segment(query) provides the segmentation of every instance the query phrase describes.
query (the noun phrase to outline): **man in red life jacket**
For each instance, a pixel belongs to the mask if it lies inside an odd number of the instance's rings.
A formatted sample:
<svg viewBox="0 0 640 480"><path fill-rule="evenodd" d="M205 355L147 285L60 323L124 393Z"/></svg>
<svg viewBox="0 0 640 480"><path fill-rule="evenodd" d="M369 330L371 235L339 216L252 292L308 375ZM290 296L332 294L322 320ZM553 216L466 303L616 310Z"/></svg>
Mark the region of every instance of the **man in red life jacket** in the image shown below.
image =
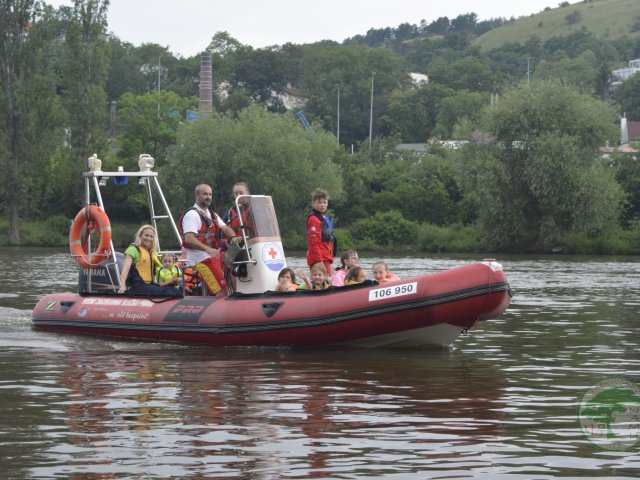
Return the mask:
<svg viewBox="0 0 640 480"><path fill-rule="evenodd" d="M205 184L199 184L195 190L195 204L183 214L179 222L180 232L183 236L183 245L186 249L187 259L187 264L194 267L201 276L211 294L216 295L226 287L220 250L220 232L224 233L230 241L237 243L241 240L236 236L234 231L223 222L217 214L210 209L212 201L212 190L210 186Z"/></svg>

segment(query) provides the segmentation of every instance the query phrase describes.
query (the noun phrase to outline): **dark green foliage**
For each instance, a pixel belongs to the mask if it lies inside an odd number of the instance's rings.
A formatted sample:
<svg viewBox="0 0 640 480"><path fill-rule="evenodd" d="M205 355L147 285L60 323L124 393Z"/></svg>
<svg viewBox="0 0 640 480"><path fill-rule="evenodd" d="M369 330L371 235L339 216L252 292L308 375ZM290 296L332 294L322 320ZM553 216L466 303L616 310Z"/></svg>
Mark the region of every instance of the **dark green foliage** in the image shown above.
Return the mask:
<svg viewBox="0 0 640 480"><path fill-rule="evenodd" d="M350 229L354 241L357 242L371 243L372 245L389 246L398 245L415 244L415 240L416 224L405 219L399 211L391 210L393 211L379 212L368 218L359 220L353 223Z"/></svg>
<svg viewBox="0 0 640 480"><path fill-rule="evenodd" d="M490 246L502 248L510 245L537 251L545 251L555 246L561 234L574 231L595 237L617 225L622 199L622 191L615 181L613 169L599 157L598 148L616 135L612 111L604 104L556 83L537 82L530 87L524 86L507 93L496 109L487 111L486 127L493 137L490 143L472 144L463 149L460 160L462 190L477 202L479 224L485 240Z"/></svg>
<svg viewBox="0 0 640 480"><path fill-rule="evenodd" d="M629 120L640 121L640 75L636 74L626 81L616 89L614 95L620 106L620 113L625 115Z"/></svg>
<svg viewBox="0 0 640 480"><path fill-rule="evenodd" d="M483 250L481 241L478 237L477 231L472 227L459 224L455 224L445 227L428 224L419 225L416 232L416 245L420 251L433 252L477 252Z"/></svg>
<svg viewBox="0 0 640 480"><path fill-rule="evenodd" d="M234 182L243 181L248 183L253 194L271 194L279 217L281 233L285 236L305 231L306 212L310 211L311 193L317 186L330 191L332 205L340 203L344 197L342 178L334 159L338 148L335 138L319 130L313 132L305 131L293 115L272 114L257 106L253 106L242 111L235 117L231 115L215 115L184 126L179 130L177 144L172 150L169 163L161 167L164 185L173 186L167 193L170 204L181 210L193 204L195 186L200 183L209 183L214 191L214 200L216 211L221 212L231 204L231 191Z"/></svg>
<svg viewBox="0 0 640 480"><path fill-rule="evenodd" d="M214 33L209 49L213 56L215 114L212 120L183 125L184 111L196 107L201 56L182 58L153 42L135 46L106 33L106 0L76 0L71 7L35 9L35 2L25 2L30 34L19 36L26 23L9 20L5 38L25 41L19 56L16 90L9 96L6 78L0 79L2 123L0 131L0 165L4 171L0 189L0 213L12 221L0 225L17 243L18 216L38 223L24 223L27 244L67 242L60 226L76 214L82 197L79 179L87 156L97 152L105 169L136 169L139 153L152 153L176 216L193 201L193 186L202 181L213 184L218 211L227 207L232 182L248 180L254 192L273 195L287 248L306 248L304 221L311 191L318 185L330 189L332 214L343 246L380 248L381 242L372 232L387 218L395 227L381 243L411 244L430 251L473 251L494 245L507 250L548 249L563 242L570 251L631 252L640 210L640 186L633 161L614 159L616 174L596 154L597 148L617 141L617 120L589 98L613 99L630 120L640 120L639 80L634 77L612 93L608 84L610 70L640 56L640 44L634 37L602 39L585 28L561 31L545 42L534 36L486 52L473 45L477 35L516 20L496 19L480 22L473 13L372 30L342 42L325 41L309 45L288 44L259 49L244 45L225 32ZM136 185L118 189L105 186L118 244L125 245L147 215L144 191ZM275 92L299 95L314 131L305 131ZM460 153L439 147L437 139L482 139ZM429 144L428 156L395 151L397 143ZM338 89L340 93L340 144L356 151L352 156L336 142ZM429 84L412 85L408 72L429 74ZM374 81L372 143L369 149L369 123L372 77ZM621 195L619 184L627 199L618 230L616 224ZM117 123L110 126L107 116L112 100L117 107ZM572 23L588 24L587 11L581 10L582 18L566 15ZM530 74L530 89L510 90ZM497 99L498 109L485 120L482 112ZM109 151L106 139L112 132L120 150ZM410 224L410 235L392 236ZM40 232L45 229L54 233L46 238ZM555 86L538 92L549 81ZM13 104L16 116L6 115ZM11 1L0 12L7 14Z"/></svg>

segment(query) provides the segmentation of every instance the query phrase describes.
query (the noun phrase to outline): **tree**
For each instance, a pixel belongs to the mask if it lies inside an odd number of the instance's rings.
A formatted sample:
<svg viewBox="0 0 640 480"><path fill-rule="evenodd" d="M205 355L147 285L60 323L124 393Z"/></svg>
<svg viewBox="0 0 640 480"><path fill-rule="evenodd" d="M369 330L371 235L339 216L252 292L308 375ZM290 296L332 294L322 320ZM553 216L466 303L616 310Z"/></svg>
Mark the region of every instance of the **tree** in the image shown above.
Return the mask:
<svg viewBox="0 0 640 480"><path fill-rule="evenodd" d="M235 51L243 45L238 40L233 37L226 31L217 31L214 35L207 49L211 53L224 57L227 53Z"/></svg>
<svg viewBox="0 0 640 480"><path fill-rule="evenodd" d="M453 138L454 129L460 122L466 119L474 122L479 119L482 112L489 102L489 97L488 93L471 92L463 90L443 99L439 109L437 124L433 134L443 139L449 139Z"/></svg>
<svg viewBox="0 0 640 480"><path fill-rule="evenodd" d="M238 181L247 181L253 193L272 195L282 233L286 236L303 235L305 214L309 209L311 192L317 187L326 188L331 194L332 202L340 202L343 196L342 176L334 160L338 148L334 137L317 128L310 132L303 129L293 115L269 113L259 106L252 106L240 112L237 117L217 114L184 126L179 130L177 143L170 156L170 162L162 171L167 183L175 186L168 195L170 204L187 206L193 203L193 189L197 183L209 183L214 189L214 202L219 210L231 202L230 194L233 184Z"/></svg>
<svg viewBox="0 0 640 480"><path fill-rule="evenodd" d="M23 209L37 207L47 180L48 159L60 139L55 138L56 132L60 133L57 102L55 98L56 77L53 73L51 58L54 58L55 34L52 28L51 8L47 8L44 12L38 9L38 2L27 0L4 1L0 6L0 30L3 34L0 46L0 167L3 173L0 188L0 199L2 204L7 206L8 236L11 243L20 243L19 219ZM43 14L49 17L49 22L38 23Z"/></svg>
<svg viewBox="0 0 640 480"><path fill-rule="evenodd" d="M640 121L640 75L636 74L627 80L614 91L614 98L620 106L620 113L625 115L629 120L636 121Z"/></svg>
<svg viewBox="0 0 640 480"><path fill-rule="evenodd" d="M478 211L479 226L489 246L545 251L559 241L563 233L574 232L589 235L599 234L617 225L622 203L622 192L614 177L614 171L599 155L598 148L615 139L617 132L614 113L606 104L554 82L533 82L530 87L523 85L506 92L496 109L487 110L484 126L491 137L491 142L471 144L463 150L460 160L461 185L465 194L475 200Z"/></svg>
<svg viewBox="0 0 640 480"><path fill-rule="evenodd" d="M432 135L438 119L443 101L448 97L454 95L455 91L436 83L421 84L418 88L411 88L404 90L397 90L390 96L386 112L380 121L390 134L399 136L403 142L426 142Z"/></svg>
<svg viewBox="0 0 640 480"><path fill-rule="evenodd" d="M374 117L373 134L377 134L380 123L375 121L384 113L390 93L408 81L408 77L403 71L401 60L399 56L387 49L366 49L358 46L318 47L308 54L308 67L300 87L303 92L309 92L305 112L309 114L310 120L318 119L327 130L336 131L337 108L337 92L340 88L340 114L341 122L340 131L341 143L349 145L358 143L369 136L371 85L372 75L375 71L374 86Z"/></svg>
<svg viewBox="0 0 640 480"><path fill-rule="evenodd" d="M105 89L108 73L110 54L106 33L106 17L108 0L75 0L65 37L62 65L62 101L67 113L67 141L70 147L62 178L67 181L59 185L60 199L66 204L78 203L81 181L80 173L84 170L87 158L93 153L106 150L107 99Z"/></svg>
<svg viewBox="0 0 640 480"><path fill-rule="evenodd" d="M566 85L572 86L581 92L587 94L591 94L595 89L598 76L598 62L594 53L589 50L572 59L566 57L553 61L549 61L543 60L537 65L534 77L536 79L548 80L555 79Z"/></svg>
<svg viewBox="0 0 640 480"><path fill-rule="evenodd" d="M141 67L142 62L137 54L136 49L131 43L124 42L113 35L109 40L111 55L109 72L105 88L108 100L111 101L117 100L126 92L139 95L147 92L147 85L146 80L141 73Z"/></svg>
<svg viewBox="0 0 640 480"><path fill-rule="evenodd" d="M486 91L487 92L493 91L495 81L494 76L486 63L479 59L471 56L468 56L452 62L448 62L443 59L434 62L430 71L430 79L435 82L445 85L458 90L468 90L474 92Z"/></svg>
<svg viewBox="0 0 640 480"><path fill-rule="evenodd" d="M196 107L196 99L182 99L172 92L162 91L158 93L154 93L138 96L129 93L125 93L118 104L118 124L120 133L119 138L120 146L119 157L126 159L137 159L139 154L146 153L151 155L158 161L163 161L166 157L166 150L175 143L179 124L184 116L186 109Z"/></svg>

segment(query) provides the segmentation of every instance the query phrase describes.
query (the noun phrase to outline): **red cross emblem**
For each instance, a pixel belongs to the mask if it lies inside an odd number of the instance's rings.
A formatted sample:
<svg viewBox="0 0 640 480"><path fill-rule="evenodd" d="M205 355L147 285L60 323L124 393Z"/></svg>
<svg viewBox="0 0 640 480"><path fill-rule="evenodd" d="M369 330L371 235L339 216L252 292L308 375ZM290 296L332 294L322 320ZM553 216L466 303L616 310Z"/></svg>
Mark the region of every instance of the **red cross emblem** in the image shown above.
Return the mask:
<svg viewBox="0 0 640 480"><path fill-rule="evenodd" d="M272 247L269 251L268 253L274 260L278 255L278 251L276 250Z"/></svg>

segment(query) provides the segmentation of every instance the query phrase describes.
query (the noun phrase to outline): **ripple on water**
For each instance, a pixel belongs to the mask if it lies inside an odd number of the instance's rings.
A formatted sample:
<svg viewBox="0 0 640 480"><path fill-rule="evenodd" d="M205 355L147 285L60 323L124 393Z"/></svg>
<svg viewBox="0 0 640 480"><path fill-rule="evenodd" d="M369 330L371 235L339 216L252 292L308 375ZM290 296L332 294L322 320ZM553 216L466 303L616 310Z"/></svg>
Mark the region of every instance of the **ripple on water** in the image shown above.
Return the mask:
<svg viewBox="0 0 640 480"><path fill-rule="evenodd" d="M508 479L592 477L634 478L640 469L639 452L606 452L598 450L583 434L577 422L577 408L585 391L603 378L618 376L640 381L640 338L636 335L640 285L640 268L629 259L501 258L514 293L512 306L500 319L484 322L457 341L452 349L431 351L393 351L218 349L47 334L30 329L30 311L37 297L48 291L73 290L78 270L65 254L46 253L27 259L14 252L0 259L2 278L19 266L38 273L45 258L58 278L41 277L34 283L18 279L14 291L0 295L3 330L0 336L0 386L5 458L4 467L20 478L170 478L477 478ZM393 270L405 278L427 271L440 271L469 262L468 258L406 258L388 259ZM289 263L297 269L305 266L305 258L293 257ZM364 258L362 262L369 270L375 258Z"/></svg>

